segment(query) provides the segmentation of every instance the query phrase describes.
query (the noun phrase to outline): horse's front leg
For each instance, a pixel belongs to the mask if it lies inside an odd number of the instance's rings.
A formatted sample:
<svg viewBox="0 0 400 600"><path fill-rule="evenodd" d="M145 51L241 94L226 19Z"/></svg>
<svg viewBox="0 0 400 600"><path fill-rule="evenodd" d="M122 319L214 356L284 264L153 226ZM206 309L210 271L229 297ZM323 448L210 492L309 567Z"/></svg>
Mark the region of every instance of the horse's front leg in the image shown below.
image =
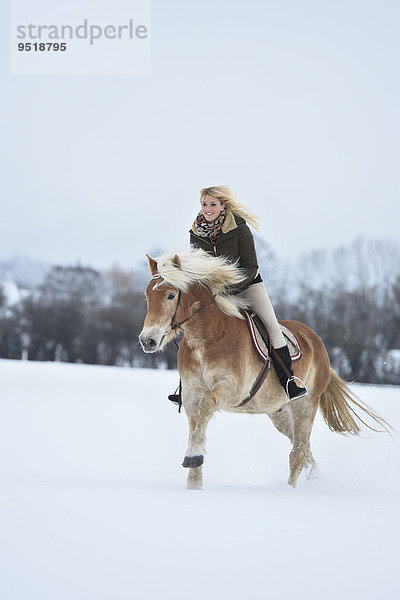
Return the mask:
<svg viewBox="0 0 400 600"><path fill-rule="evenodd" d="M204 459L205 445L205 427L204 430L203 443L202 447L199 447L197 421L196 417L188 417L189 423L189 440L188 445L182 465L186 468L188 468L187 485L187 489L193 489L191 490L201 489L203 481L202 472L202 464ZM198 439L194 442L195 435Z"/></svg>
<svg viewBox="0 0 400 600"><path fill-rule="evenodd" d="M202 465L204 460L205 448L205 434L207 425L211 417L217 409L217 397L218 391L215 387L211 392L205 394L197 403L193 400L184 404L189 423L189 436L188 445L182 465L189 470L187 484L187 489L200 489L202 485Z"/></svg>

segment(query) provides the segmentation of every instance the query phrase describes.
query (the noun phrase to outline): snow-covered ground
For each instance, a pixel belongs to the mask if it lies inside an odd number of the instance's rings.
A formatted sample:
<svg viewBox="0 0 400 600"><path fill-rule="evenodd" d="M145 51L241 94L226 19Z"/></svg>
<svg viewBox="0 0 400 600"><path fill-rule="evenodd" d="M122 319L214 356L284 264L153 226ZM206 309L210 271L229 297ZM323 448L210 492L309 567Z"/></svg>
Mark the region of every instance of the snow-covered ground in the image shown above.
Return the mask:
<svg viewBox="0 0 400 600"><path fill-rule="evenodd" d="M185 490L186 471L180 466L186 446L187 421L166 398L177 387L177 372L8 361L0 362L0 598L4 600L104 600L159 599L165 600L293 598L308 599L390 599L400 597L400 456L398 435L365 433L362 438L347 438L331 432L318 415L312 436L312 448L320 470L311 482L302 475L295 491L287 485L289 442L275 430L267 417L219 413L209 426L203 491ZM400 430L400 388L356 385L355 392Z"/></svg>

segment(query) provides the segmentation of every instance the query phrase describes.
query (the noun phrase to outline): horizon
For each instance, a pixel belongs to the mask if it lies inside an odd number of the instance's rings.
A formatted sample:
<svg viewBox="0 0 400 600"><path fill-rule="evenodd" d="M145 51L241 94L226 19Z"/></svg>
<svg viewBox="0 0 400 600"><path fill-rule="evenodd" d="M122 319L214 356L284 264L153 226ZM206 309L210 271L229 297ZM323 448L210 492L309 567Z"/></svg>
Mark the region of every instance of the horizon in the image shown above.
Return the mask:
<svg viewBox="0 0 400 600"><path fill-rule="evenodd" d="M118 267L122 270L135 270L143 266L144 263L147 268L146 258L146 254L150 255L154 258L158 258L162 254L174 250L185 250L189 246L189 242L186 247L182 245L169 248L154 244L154 247L144 250L142 256L137 255L131 262L124 262L117 259L110 258L109 262L103 263L78 258L63 262L39 257L31 254L17 253L8 256L0 255L0 264L16 262L24 262L51 266L92 268L99 271L103 271ZM349 250L359 244L385 244L395 246L400 250L400 239L381 237L376 237L359 235L350 240L348 243L343 243L336 246L323 246L310 248L296 255L288 256L281 255L258 233L253 231L256 246L260 239L262 244L265 244L261 251L265 249L271 252L274 258L281 262L289 263L293 265L303 258L309 258L315 254L332 256L336 253Z"/></svg>

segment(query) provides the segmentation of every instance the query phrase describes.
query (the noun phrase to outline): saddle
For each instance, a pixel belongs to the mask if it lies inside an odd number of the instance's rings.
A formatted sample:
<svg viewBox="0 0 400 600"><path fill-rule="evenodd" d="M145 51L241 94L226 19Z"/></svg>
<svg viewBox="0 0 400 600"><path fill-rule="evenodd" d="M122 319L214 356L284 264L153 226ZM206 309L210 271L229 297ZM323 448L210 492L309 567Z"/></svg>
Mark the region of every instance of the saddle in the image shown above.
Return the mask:
<svg viewBox="0 0 400 600"><path fill-rule="evenodd" d="M268 362L271 352L271 345L268 332L259 316L254 313L250 313L249 311L243 310L242 313L245 316L254 348L256 352L263 362ZM286 327L280 324L281 330L289 349L292 361L293 362L300 359L302 355L300 344L294 334Z"/></svg>
<svg viewBox="0 0 400 600"><path fill-rule="evenodd" d="M259 374L247 396L236 408L242 407L250 401L260 388L266 377L270 369L271 360L270 358L272 349L268 333L262 321L259 316L244 310L242 312L245 316L249 328L250 334L255 350L262 360L264 364ZM292 361L301 358L302 354L300 345L293 333L288 329L280 324L281 330L286 340L291 355Z"/></svg>

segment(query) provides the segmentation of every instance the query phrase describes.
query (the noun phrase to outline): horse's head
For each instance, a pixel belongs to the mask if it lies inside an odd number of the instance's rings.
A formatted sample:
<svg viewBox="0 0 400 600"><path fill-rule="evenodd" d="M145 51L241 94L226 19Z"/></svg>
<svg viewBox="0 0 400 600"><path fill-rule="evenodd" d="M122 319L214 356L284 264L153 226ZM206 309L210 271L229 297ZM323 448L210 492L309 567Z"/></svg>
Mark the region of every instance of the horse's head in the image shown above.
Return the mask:
<svg viewBox="0 0 400 600"><path fill-rule="evenodd" d="M245 280L246 276L238 266L232 263L226 258L209 255L205 251L191 248L178 254L168 253L159 258L158 262L147 256L150 271L152 278L146 290L145 294L147 301L147 313L139 340L145 352L155 352L164 348L167 343L173 338L178 328L204 309L196 305L205 303L205 309L211 299L223 313L242 319L239 309L244 307L246 303L238 296L225 293L227 289ZM179 309L180 324L175 323ZM188 297L192 298L188 304ZM182 307L180 304L182 294Z"/></svg>
<svg viewBox="0 0 400 600"><path fill-rule="evenodd" d="M178 289L174 287L162 278L158 271L158 266L155 260L146 255L152 279L146 289L145 294L147 302L147 312L142 331L138 337L144 351L148 353L152 353L163 349L173 336L175 332L172 327L179 305L180 297L180 293ZM181 265L179 257L176 254L171 263L178 269Z"/></svg>

